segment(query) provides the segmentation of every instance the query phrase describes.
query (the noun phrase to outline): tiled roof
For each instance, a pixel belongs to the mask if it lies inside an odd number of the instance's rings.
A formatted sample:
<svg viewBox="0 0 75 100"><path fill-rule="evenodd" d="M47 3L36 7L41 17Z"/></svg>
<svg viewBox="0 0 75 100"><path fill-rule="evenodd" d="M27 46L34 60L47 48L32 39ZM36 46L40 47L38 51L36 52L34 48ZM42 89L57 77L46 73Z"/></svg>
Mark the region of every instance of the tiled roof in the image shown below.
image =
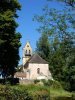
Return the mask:
<svg viewBox="0 0 75 100"><path fill-rule="evenodd" d="M14 76L17 77L26 77L26 73L22 72L16 72Z"/></svg>
<svg viewBox="0 0 75 100"><path fill-rule="evenodd" d="M31 63L39 63L44 64L48 64L48 62L41 58L38 54L34 54L33 57L32 55L28 62Z"/></svg>

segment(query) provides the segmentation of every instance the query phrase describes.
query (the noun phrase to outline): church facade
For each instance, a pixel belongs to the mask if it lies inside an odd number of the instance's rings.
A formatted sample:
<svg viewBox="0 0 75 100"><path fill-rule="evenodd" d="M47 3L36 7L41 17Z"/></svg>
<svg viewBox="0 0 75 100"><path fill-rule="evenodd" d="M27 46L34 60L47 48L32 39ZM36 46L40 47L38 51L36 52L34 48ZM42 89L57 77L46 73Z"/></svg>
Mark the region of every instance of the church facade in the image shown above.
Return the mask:
<svg viewBox="0 0 75 100"><path fill-rule="evenodd" d="M24 79L28 79L32 80L37 79L52 79L51 72L50 74L48 62L43 59L37 54L32 54L32 49L29 42L27 42L23 49L23 58L22 56L23 63L22 72L18 73L16 74L18 75L14 75L19 77L17 78Z"/></svg>

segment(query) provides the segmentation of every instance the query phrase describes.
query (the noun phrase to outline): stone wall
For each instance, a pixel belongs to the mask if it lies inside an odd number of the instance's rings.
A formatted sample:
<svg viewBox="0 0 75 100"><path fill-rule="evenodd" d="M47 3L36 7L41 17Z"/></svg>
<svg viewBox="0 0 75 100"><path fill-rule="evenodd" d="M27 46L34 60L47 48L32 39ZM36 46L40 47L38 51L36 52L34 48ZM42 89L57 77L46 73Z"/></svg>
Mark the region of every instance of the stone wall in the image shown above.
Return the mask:
<svg viewBox="0 0 75 100"><path fill-rule="evenodd" d="M30 84L34 84L34 80L22 79L20 79L19 82L22 86L24 84L25 85Z"/></svg>

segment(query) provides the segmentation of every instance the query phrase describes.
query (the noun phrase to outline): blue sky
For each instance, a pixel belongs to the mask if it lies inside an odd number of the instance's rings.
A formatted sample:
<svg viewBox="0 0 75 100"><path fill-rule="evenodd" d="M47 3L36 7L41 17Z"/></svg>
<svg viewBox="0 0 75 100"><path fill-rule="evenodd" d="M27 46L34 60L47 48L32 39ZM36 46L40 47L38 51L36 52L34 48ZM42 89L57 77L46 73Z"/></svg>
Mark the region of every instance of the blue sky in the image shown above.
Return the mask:
<svg viewBox="0 0 75 100"><path fill-rule="evenodd" d="M40 14L38 15L42 14L42 8L48 3L50 3L46 1L48 0L19 0L19 1L22 6L21 11L19 11L17 12L19 17L17 20L17 21L19 25L19 28L18 26L17 31L21 33L22 37L21 40L22 46L20 48L20 52L19 50L20 54L20 59L21 57L19 64L22 64L22 49L27 41L29 41L34 52L36 47L36 42L39 38L40 37L40 33L38 33L36 29L38 28L39 24L40 23L35 22L32 20L35 14ZM57 3L54 2L49 4L51 8L54 7L60 8Z"/></svg>

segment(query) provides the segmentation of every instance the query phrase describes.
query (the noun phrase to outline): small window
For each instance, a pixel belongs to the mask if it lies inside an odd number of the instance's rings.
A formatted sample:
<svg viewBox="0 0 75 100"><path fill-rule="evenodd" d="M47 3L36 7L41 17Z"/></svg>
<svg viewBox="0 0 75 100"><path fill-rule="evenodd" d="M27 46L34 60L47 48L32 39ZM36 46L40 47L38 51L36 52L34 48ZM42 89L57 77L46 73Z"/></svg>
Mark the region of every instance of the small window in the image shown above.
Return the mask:
<svg viewBox="0 0 75 100"><path fill-rule="evenodd" d="M38 74L40 74L40 68L38 68L37 71Z"/></svg>
<svg viewBox="0 0 75 100"><path fill-rule="evenodd" d="M25 53L27 54L27 49Z"/></svg>
<svg viewBox="0 0 75 100"><path fill-rule="evenodd" d="M29 55L31 53L29 49Z"/></svg>

